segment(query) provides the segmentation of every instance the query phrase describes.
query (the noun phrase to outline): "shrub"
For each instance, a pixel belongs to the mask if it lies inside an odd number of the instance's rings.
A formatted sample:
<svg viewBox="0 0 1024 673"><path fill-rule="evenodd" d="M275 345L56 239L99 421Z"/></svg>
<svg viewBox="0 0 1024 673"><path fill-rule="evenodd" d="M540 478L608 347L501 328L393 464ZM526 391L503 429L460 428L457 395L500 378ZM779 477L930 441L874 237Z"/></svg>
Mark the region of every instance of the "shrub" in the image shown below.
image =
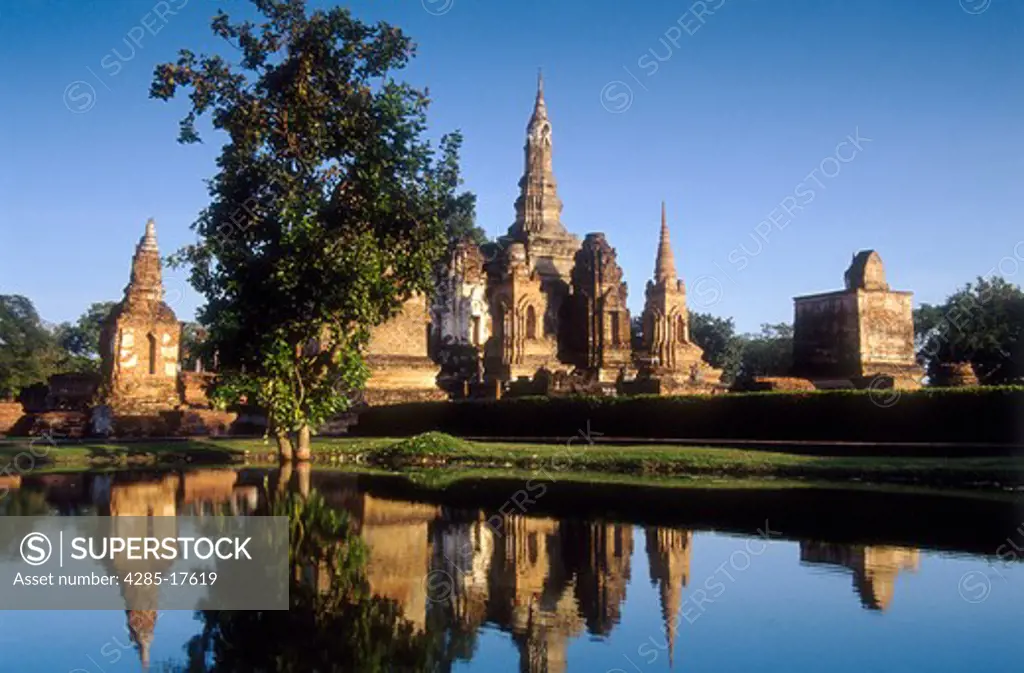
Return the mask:
<svg viewBox="0 0 1024 673"><path fill-rule="evenodd" d="M465 437L560 438L574 436L590 427L594 433L623 438L734 439L800 441L952 442L997 443L1024 442L1024 386L915 390L913 391L841 391L741 393L717 396L520 398L496 401L426 402L370 408L362 413L352 433L365 436L411 435L432 430Z"/></svg>
<svg viewBox="0 0 1024 673"><path fill-rule="evenodd" d="M458 455L465 452L468 447L468 442L441 432L426 432L398 442L387 447L369 452L371 460L390 460L421 457L448 456Z"/></svg>

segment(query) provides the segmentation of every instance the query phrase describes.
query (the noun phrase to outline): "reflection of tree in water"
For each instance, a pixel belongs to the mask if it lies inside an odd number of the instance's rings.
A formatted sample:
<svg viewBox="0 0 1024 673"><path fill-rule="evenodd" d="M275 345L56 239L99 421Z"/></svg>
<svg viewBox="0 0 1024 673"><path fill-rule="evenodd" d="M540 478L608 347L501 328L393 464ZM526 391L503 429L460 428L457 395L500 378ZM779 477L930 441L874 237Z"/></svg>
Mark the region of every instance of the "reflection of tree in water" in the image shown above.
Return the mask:
<svg viewBox="0 0 1024 673"><path fill-rule="evenodd" d="M279 493L264 514L290 517L290 609L286 611L201 611L203 630L188 646L189 663L181 670L210 673L245 671L289 672L442 670L447 667L441 663L448 639L442 634L417 633L395 602L372 596L366 578L367 549L355 534L348 514L328 508L320 494L314 491L306 497L295 493Z"/></svg>
<svg viewBox="0 0 1024 673"><path fill-rule="evenodd" d="M53 509L48 501L46 491L33 489L11 489L0 501L0 516L45 516L53 514Z"/></svg>

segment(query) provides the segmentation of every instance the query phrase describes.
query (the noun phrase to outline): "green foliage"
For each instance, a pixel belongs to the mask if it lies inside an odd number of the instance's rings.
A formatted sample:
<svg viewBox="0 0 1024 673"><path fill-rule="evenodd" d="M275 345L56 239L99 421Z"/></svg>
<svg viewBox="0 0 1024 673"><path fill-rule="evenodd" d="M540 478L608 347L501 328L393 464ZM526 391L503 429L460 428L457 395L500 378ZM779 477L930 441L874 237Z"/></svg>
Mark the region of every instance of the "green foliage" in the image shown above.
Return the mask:
<svg viewBox="0 0 1024 673"><path fill-rule="evenodd" d="M194 322L183 322L182 326L179 352L181 365L184 370L189 371L195 370L197 363L201 363L203 370L207 371L216 370L214 354L207 341L207 330L198 323Z"/></svg>
<svg viewBox="0 0 1024 673"><path fill-rule="evenodd" d="M793 327L785 323L773 324L763 324L758 335L745 335L740 338L740 362L737 379L748 380L758 376L786 376L792 368L793 336Z"/></svg>
<svg viewBox="0 0 1024 673"><path fill-rule="evenodd" d="M63 372L98 372L100 364L100 338L104 322L117 303L112 301L93 302L75 323L61 323L55 330L56 339L66 353L67 360L64 364Z"/></svg>
<svg viewBox="0 0 1024 673"><path fill-rule="evenodd" d="M411 293L431 291L432 273L445 250L449 230L465 229L474 199L457 195L459 134L444 136L439 151L424 139L428 95L391 77L406 65L415 48L405 33L385 23L365 24L340 7L308 12L301 0L253 0L266 21L234 23L221 11L212 22L213 33L240 45L243 56L240 66L183 49L177 62L160 65L155 70L150 96L169 101L183 88L190 90L191 108L180 124L180 142L198 142L197 118L204 115L228 138L217 161L219 171L210 183L211 202L193 225L199 241L175 254L174 262L191 266L191 283L205 298L199 321L209 329L209 346L218 352L226 393L246 391L268 411L273 427L290 431L317 425L350 405L367 376L360 356L371 328L390 317Z"/></svg>
<svg viewBox="0 0 1024 673"><path fill-rule="evenodd" d="M723 369L723 382L733 382L740 369L743 347L743 340L736 335L733 318L720 318L707 313L691 312L689 325L690 337L704 352L704 358L712 367Z"/></svg>
<svg viewBox="0 0 1024 673"><path fill-rule="evenodd" d="M723 370L723 382L730 383L737 380L744 380L759 376L780 376L788 374L792 364L792 348L793 332L791 324L782 323L773 325L764 323L759 334L736 335L733 319L716 317L706 313L692 312L690 316L690 335L692 340L704 350L704 357L712 366Z"/></svg>
<svg viewBox="0 0 1024 673"><path fill-rule="evenodd" d="M932 381L942 382L942 366L962 362L970 362L982 384L1003 384L1024 380L1024 294L1019 287L999 277L979 279L974 283L969 283L953 294L940 306L924 304L914 312L915 329L919 360L926 368Z"/></svg>
<svg viewBox="0 0 1024 673"><path fill-rule="evenodd" d="M411 437L384 448L371 451L369 457L373 460L387 461L420 457L455 456L466 452L469 443L446 433L430 431Z"/></svg>
<svg viewBox="0 0 1024 673"><path fill-rule="evenodd" d="M351 535L350 519L348 513L330 508L319 493L313 493L307 498L293 492L289 492L272 501L267 515L289 517L289 562L292 567L326 567L331 575L345 578L365 565L367 558L366 548L357 537Z"/></svg>
<svg viewBox="0 0 1024 673"><path fill-rule="evenodd" d="M66 358L54 335L41 319L31 301L22 295L0 295L0 398L17 396L21 389L34 384L45 383L49 376L59 372Z"/></svg>
<svg viewBox="0 0 1024 673"><path fill-rule="evenodd" d="M453 243L464 240L468 240L479 246L488 242L487 236L483 229L476 225L476 195L467 191L460 194L453 199L444 218L446 234L449 242Z"/></svg>
<svg viewBox="0 0 1024 673"><path fill-rule="evenodd" d="M638 396L630 397L524 398L485 402L420 403L370 408L361 414L353 432L366 436L391 436L435 430L467 437L571 437L588 427L607 436L637 438L731 439L905 442L975 442L1012 443L1021 441L1019 414L1024 405L1024 386L965 389L928 389L889 396L889 391L841 391L798 393L779 392L677 397Z"/></svg>

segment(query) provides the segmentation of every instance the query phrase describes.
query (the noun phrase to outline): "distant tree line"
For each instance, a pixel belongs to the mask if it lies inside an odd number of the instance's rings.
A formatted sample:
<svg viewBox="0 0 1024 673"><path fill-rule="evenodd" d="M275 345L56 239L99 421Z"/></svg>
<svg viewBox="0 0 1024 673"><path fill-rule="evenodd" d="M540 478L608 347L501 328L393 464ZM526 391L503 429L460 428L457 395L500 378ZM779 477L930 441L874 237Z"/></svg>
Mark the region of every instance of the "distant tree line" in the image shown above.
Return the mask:
<svg viewBox="0 0 1024 673"><path fill-rule="evenodd" d="M1018 382L1024 379L1024 294L1020 287L1000 277L979 278L973 283L969 283L955 292L939 305L922 304L914 313L915 333L919 363L925 367L931 380L941 384L944 375L943 366L956 363L971 363L980 383L994 385Z"/></svg>
<svg viewBox="0 0 1024 673"><path fill-rule="evenodd" d="M100 373L100 336L103 324L116 302L106 301L92 303L76 321L52 324L43 320L30 299L21 295L0 295L0 399L17 397L21 390L33 385L45 383L50 376L61 373ZM198 343L201 339L202 329L195 323L184 323L182 333L183 366L191 369L196 358L201 357Z"/></svg>

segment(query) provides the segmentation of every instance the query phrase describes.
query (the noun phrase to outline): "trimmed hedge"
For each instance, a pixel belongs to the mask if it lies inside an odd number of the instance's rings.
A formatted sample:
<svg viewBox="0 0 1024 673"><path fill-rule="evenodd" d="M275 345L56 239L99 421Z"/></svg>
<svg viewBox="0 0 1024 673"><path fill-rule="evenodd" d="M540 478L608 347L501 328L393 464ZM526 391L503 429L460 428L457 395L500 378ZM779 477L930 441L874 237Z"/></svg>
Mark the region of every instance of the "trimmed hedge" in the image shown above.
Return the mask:
<svg viewBox="0 0 1024 673"><path fill-rule="evenodd" d="M493 401L423 402L370 408L362 412L352 434L364 436L406 436L434 430L462 437L554 438L575 436L588 427L608 437L667 439L720 439L816 441L1024 443L1024 386L953 389L926 389L918 391L823 391L804 393L738 393L715 396L558 397L534 397Z"/></svg>

